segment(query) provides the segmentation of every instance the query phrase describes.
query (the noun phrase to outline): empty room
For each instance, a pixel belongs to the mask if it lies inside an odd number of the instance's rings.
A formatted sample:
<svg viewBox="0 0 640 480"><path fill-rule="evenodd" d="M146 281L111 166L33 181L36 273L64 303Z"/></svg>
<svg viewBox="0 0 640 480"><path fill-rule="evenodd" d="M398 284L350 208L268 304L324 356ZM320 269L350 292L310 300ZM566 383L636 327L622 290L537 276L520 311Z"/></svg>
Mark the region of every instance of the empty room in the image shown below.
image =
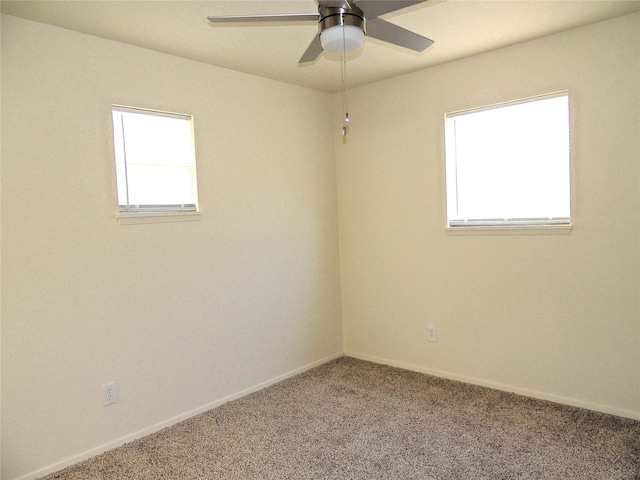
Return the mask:
<svg viewBox="0 0 640 480"><path fill-rule="evenodd" d="M640 1L613 1L319 0L275 1L1 1L1 319L0 438L2 479L323 479L638 479L640 474Z"/></svg>

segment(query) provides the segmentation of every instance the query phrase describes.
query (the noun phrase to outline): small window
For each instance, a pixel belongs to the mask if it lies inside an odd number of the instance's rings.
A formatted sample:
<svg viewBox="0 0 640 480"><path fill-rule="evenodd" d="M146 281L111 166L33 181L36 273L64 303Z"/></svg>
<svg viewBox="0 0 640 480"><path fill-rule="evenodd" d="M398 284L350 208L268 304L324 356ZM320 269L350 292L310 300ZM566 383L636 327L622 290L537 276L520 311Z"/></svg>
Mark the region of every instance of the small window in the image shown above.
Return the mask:
<svg viewBox="0 0 640 480"><path fill-rule="evenodd" d="M192 117L188 115L168 113L125 107L112 107L119 214L165 214L197 211L197 182Z"/></svg>
<svg viewBox="0 0 640 480"><path fill-rule="evenodd" d="M445 118L447 216L448 227L539 226L570 225L570 154L568 93L562 93L466 111L447 114Z"/></svg>

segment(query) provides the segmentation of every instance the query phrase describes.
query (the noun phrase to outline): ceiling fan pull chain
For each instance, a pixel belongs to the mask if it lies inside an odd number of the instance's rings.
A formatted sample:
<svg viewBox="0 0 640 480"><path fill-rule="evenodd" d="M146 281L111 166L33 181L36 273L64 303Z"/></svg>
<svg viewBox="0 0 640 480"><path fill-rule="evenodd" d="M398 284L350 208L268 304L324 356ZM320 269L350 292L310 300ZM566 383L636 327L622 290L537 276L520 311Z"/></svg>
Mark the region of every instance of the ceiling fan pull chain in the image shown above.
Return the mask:
<svg viewBox="0 0 640 480"><path fill-rule="evenodd" d="M347 82L346 47L346 42L344 30L344 21L342 30L343 34L343 49L341 63L341 77L343 102L344 120L344 124L342 128L342 134L345 138L348 134L349 118L348 110L347 91Z"/></svg>

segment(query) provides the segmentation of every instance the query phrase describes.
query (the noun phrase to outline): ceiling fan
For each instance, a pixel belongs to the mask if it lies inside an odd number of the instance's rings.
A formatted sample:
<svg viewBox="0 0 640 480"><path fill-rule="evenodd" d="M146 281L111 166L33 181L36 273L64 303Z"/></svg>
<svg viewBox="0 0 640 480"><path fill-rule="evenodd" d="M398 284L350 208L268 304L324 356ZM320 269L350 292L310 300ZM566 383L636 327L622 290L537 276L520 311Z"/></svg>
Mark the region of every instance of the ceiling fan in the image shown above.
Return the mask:
<svg viewBox="0 0 640 480"><path fill-rule="evenodd" d="M420 52L435 43L430 39L393 24L379 17L385 14L428 1L426 0L317 0L319 11L311 13L298 13L208 16L208 20L213 23L264 22L287 22L314 21L318 23L318 33L300 59L299 64L316 60L324 50L333 53L344 54L359 50L363 45L365 35L389 43Z"/></svg>

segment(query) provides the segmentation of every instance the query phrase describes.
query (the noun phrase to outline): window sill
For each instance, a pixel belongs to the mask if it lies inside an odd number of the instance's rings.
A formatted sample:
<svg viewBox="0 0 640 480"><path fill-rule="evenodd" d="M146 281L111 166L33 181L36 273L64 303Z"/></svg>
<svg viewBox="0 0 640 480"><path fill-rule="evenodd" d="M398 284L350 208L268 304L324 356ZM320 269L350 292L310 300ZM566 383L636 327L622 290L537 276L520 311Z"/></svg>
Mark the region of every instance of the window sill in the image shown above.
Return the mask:
<svg viewBox="0 0 640 480"><path fill-rule="evenodd" d="M571 233L572 229L572 225L550 225L546 226L540 225L534 226L499 226L459 227L445 227L446 234L454 236L461 235L567 235Z"/></svg>
<svg viewBox="0 0 640 480"><path fill-rule="evenodd" d="M145 224L164 223L186 222L193 221L199 221L201 216L201 212L186 212L182 213L165 213L143 214L120 214L116 215L119 225Z"/></svg>

